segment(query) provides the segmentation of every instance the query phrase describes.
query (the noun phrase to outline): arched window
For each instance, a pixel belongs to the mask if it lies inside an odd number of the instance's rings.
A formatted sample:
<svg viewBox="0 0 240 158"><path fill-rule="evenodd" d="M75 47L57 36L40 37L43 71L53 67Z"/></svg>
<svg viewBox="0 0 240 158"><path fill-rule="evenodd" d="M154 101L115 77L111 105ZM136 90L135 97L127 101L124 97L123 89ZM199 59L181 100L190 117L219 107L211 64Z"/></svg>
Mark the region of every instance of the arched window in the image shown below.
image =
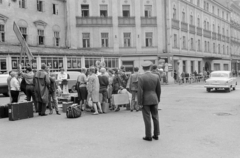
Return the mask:
<svg viewBox="0 0 240 158"><path fill-rule="evenodd" d="M173 7L173 19L177 19L177 13L175 5Z"/></svg>
<svg viewBox="0 0 240 158"><path fill-rule="evenodd" d="M191 12L190 17L190 24L193 25L193 16Z"/></svg>
<svg viewBox="0 0 240 158"><path fill-rule="evenodd" d="M200 19L198 15L197 23L198 25L196 26L200 27Z"/></svg>
<svg viewBox="0 0 240 158"><path fill-rule="evenodd" d="M183 9L182 14L182 22L185 22L185 11Z"/></svg>

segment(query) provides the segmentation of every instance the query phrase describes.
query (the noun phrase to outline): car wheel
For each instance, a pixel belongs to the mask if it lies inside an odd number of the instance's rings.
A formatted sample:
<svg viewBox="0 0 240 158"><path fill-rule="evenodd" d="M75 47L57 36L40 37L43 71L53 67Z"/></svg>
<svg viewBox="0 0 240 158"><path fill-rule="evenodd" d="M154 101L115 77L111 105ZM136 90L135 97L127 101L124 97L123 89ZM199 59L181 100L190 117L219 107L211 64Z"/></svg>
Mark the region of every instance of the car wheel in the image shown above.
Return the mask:
<svg viewBox="0 0 240 158"><path fill-rule="evenodd" d="M231 90L231 88L226 88L225 90L226 92L230 92Z"/></svg>
<svg viewBox="0 0 240 158"><path fill-rule="evenodd" d="M4 93L2 94L6 97L9 97L9 94L8 93Z"/></svg>
<svg viewBox="0 0 240 158"><path fill-rule="evenodd" d="M206 91L209 92L212 90L209 88L207 88Z"/></svg>

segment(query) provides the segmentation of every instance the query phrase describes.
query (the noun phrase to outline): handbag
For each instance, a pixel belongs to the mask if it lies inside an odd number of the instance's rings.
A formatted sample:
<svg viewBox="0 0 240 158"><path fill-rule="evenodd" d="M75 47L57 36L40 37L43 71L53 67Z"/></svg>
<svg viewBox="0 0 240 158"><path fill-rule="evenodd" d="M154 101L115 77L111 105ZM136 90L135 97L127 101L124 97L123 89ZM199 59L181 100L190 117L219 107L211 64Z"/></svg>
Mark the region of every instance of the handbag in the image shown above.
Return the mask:
<svg viewBox="0 0 240 158"><path fill-rule="evenodd" d="M26 91L26 81L23 77L20 85L20 88L23 93L24 92Z"/></svg>
<svg viewBox="0 0 240 158"><path fill-rule="evenodd" d="M88 105L89 107L93 107L93 103L91 98L89 98L88 101Z"/></svg>
<svg viewBox="0 0 240 158"><path fill-rule="evenodd" d="M66 114L67 118L77 118L81 117L81 113L82 114L80 106L76 105L78 104L74 104L71 106L67 107Z"/></svg>

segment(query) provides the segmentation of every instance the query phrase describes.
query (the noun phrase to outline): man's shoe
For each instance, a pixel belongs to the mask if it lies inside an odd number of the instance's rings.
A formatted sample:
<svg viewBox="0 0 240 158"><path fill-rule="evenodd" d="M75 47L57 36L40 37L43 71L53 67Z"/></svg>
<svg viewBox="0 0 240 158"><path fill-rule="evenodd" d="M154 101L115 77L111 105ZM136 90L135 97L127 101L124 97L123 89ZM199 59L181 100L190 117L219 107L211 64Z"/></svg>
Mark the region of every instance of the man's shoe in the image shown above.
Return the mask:
<svg viewBox="0 0 240 158"><path fill-rule="evenodd" d="M41 116L47 116L47 114L41 114Z"/></svg>
<svg viewBox="0 0 240 158"><path fill-rule="evenodd" d="M153 139L158 140L158 136L152 136Z"/></svg>
<svg viewBox="0 0 240 158"><path fill-rule="evenodd" d="M58 112L60 111L56 111L57 116L58 115L62 115Z"/></svg>
<svg viewBox="0 0 240 158"><path fill-rule="evenodd" d="M150 137L151 138L147 137L143 137L143 140L148 141L152 141L152 138Z"/></svg>

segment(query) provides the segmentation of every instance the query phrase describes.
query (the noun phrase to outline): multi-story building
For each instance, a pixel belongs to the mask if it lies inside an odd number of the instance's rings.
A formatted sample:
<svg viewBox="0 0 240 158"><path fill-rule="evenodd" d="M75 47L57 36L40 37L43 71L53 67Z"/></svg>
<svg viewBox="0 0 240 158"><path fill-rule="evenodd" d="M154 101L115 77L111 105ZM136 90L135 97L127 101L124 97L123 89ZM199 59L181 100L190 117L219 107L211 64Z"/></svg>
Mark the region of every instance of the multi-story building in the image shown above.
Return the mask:
<svg viewBox="0 0 240 158"><path fill-rule="evenodd" d="M62 48L66 48L65 13L65 5L63 1L57 0L0 0L0 66L0 73L6 73L7 71L17 69L20 53L21 49L20 44L13 30L13 23L15 22L18 26L29 46L35 58L33 62L33 67L40 70L41 63L47 63L53 69L58 69L63 66L63 58L58 58L57 54L61 53L63 57L64 52Z"/></svg>
<svg viewBox="0 0 240 158"><path fill-rule="evenodd" d="M231 10L231 64L232 62L231 68L236 72L238 72L240 69L240 5L238 1L228 1L226 2L228 6Z"/></svg>
<svg viewBox="0 0 240 158"><path fill-rule="evenodd" d="M0 0L0 30L1 34L0 45L1 60L2 66L1 71L6 72L7 70L16 69L21 48L12 28L14 20L19 27L27 41L33 54L36 58L33 64L35 68L40 69L41 63L47 63L50 67L52 71L57 71L61 66L68 70L76 70L82 67L87 67L95 65L96 61L105 61L106 67L119 67L123 64L128 71L132 71L134 66L139 66L145 60L150 60L157 64L160 52L161 54L165 47L164 35L165 36L163 6L164 1L156 0L60 0Z"/></svg>
<svg viewBox="0 0 240 158"><path fill-rule="evenodd" d="M170 60L173 64L174 69L178 71L179 73L184 72L193 73L191 72L195 71L199 73L204 71L203 70L209 71L214 70L231 70L230 57L230 10L225 6L220 3L216 0L168 0L167 3L167 12L166 16L167 20L167 44L168 46L166 55Z"/></svg>
<svg viewBox="0 0 240 158"><path fill-rule="evenodd" d="M164 40L164 14L163 8L164 0L72 0L67 2L68 13L69 35L70 47L71 49L86 50L94 50L98 51L95 55L94 59L84 56L85 58L83 61L85 66L88 67L93 64L97 60L105 61L107 67L119 67L120 65L124 65L127 71L133 71L133 67L137 66L139 67L144 60L150 60L157 64L159 54L163 52L165 43Z"/></svg>

